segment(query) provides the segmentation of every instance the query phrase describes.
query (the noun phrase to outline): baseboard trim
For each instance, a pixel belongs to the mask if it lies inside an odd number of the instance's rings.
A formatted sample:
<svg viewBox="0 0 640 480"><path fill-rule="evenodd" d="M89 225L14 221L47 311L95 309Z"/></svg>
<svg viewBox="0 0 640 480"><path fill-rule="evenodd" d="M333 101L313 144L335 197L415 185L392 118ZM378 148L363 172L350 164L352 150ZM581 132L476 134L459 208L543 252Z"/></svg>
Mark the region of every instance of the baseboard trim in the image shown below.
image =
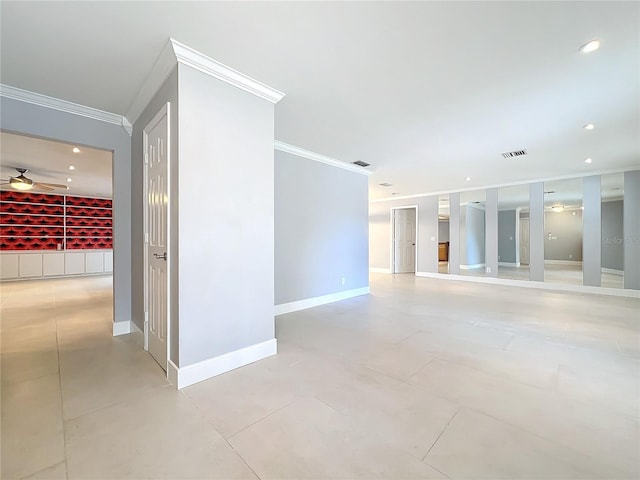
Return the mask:
<svg viewBox="0 0 640 480"><path fill-rule="evenodd" d="M479 264L469 264L465 265L461 264L459 269L466 270L481 268L485 267L485 263L481 263Z"/></svg>
<svg viewBox="0 0 640 480"><path fill-rule="evenodd" d="M200 382L235 369L277 354L277 339L273 339L246 347L209 359L190 365L183 367L177 367L172 361L168 360L168 367L167 378L174 386L178 390Z"/></svg>
<svg viewBox="0 0 640 480"><path fill-rule="evenodd" d="M604 267L600 269L602 273L610 274L624 277L624 271L615 269L605 268Z"/></svg>
<svg viewBox="0 0 640 480"><path fill-rule="evenodd" d="M498 266L513 267L517 267L520 265L514 262L498 262Z"/></svg>
<svg viewBox="0 0 640 480"><path fill-rule="evenodd" d="M310 308L347 299L358 296L365 295L370 293L370 286L338 292L333 294L310 298L298 301L276 305L274 308L274 315L280 315Z"/></svg>
<svg viewBox="0 0 640 480"><path fill-rule="evenodd" d="M371 267L369 270L372 273L384 273L388 274L392 271L388 268Z"/></svg>
<svg viewBox="0 0 640 480"><path fill-rule="evenodd" d="M578 266L582 265L583 261L565 260L544 260L544 263L548 265L561 265L574 266Z"/></svg>
<svg viewBox="0 0 640 480"><path fill-rule="evenodd" d="M119 322L114 322L113 324L112 335L115 336L123 335L138 332L142 332L133 321L121 321Z"/></svg>
<svg viewBox="0 0 640 480"><path fill-rule="evenodd" d="M427 272L418 272L415 276L422 277L454 281L461 281L528 288L537 289L578 293L586 293L621 297L636 298L640 298L640 290L610 288L559 284L525 280L520 280L504 279L492 277L477 277L462 275L433 273Z"/></svg>

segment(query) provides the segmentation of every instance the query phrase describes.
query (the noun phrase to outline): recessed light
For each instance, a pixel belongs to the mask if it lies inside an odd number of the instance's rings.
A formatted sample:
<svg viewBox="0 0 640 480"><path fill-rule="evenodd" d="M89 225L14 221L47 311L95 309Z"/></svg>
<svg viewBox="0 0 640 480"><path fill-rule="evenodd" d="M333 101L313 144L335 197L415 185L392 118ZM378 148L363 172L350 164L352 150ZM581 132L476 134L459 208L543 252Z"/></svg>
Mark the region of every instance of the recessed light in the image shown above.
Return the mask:
<svg viewBox="0 0 640 480"><path fill-rule="evenodd" d="M589 123L583 126L583 128L587 130L592 130L596 127L595 126L593 123Z"/></svg>
<svg viewBox="0 0 640 480"><path fill-rule="evenodd" d="M75 170L75 166L73 165L69 165L69 170Z"/></svg>
<svg viewBox="0 0 640 480"><path fill-rule="evenodd" d="M67 181L68 182L72 182L72 179L71 178L67 178L66 182Z"/></svg>
<svg viewBox="0 0 640 480"><path fill-rule="evenodd" d="M592 158L588 157L590 158L586 158L584 161L585 163L590 164L592 163Z"/></svg>
<svg viewBox="0 0 640 480"><path fill-rule="evenodd" d="M80 153L80 149L77 147L75 147L72 149L73 153Z"/></svg>
<svg viewBox="0 0 640 480"><path fill-rule="evenodd" d="M597 40L592 40L582 45L579 49L580 52L585 53L589 53L599 49L601 43Z"/></svg>
<svg viewBox="0 0 640 480"><path fill-rule="evenodd" d="M562 205L555 205L557 206L553 206L552 209L553 211L559 213L564 211L564 206Z"/></svg>
<svg viewBox="0 0 640 480"><path fill-rule="evenodd" d="M466 177L466 181L470 181L472 179L470 177Z"/></svg>

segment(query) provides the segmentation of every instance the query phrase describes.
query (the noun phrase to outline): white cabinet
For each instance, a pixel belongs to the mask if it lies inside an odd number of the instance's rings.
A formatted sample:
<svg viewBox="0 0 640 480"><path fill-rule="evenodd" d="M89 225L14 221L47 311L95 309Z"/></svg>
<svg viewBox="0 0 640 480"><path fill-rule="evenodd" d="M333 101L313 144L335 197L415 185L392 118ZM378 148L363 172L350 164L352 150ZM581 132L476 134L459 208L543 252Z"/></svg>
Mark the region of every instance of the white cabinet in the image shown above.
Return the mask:
<svg viewBox="0 0 640 480"><path fill-rule="evenodd" d="M85 273L85 253L64 253L65 261L65 275L81 274Z"/></svg>
<svg viewBox="0 0 640 480"><path fill-rule="evenodd" d="M14 279L19 277L19 261L18 254L4 254L0 256L0 279Z"/></svg>
<svg viewBox="0 0 640 480"><path fill-rule="evenodd" d="M0 280L11 280L45 278L84 275L110 274L113 270L113 251L107 251L81 250L76 251L18 252L0 252Z"/></svg>
<svg viewBox="0 0 640 480"><path fill-rule="evenodd" d="M85 255L85 273L104 273L104 254L101 252L86 252Z"/></svg>
<svg viewBox="0 0 640 480"><path fill-rule="evenodd" d="M42 277L43 271L43 255L38 253L30 253L26 254L19 254L19 274L20 278Z"/></svg>
<svg viewBox="0 0 640 480"><path fill-rule="evenodd" d="M64 258L64 254L60 253L44 253L43 256L43 276L60 276L64 275L65 271Z"/></svg>

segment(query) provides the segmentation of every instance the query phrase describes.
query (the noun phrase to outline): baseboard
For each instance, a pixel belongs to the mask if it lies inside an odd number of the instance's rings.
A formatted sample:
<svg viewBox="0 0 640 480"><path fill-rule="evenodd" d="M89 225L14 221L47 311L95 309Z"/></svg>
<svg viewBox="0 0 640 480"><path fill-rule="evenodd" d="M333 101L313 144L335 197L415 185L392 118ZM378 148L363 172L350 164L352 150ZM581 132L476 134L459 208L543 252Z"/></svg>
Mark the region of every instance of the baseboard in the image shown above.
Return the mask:
<svg viewBox="0 0 640 480"><path fill-rule="evenodd" d="M515 267L514 268L519 266L519 264L514 262L498 262L498 266L513 267Z"/></svg>
<svg viewBox="0 0 640 480"><path fill-rule="evenodd" d="M528 288L568 292L579 293L587 293L614 296L619 297L640 298L640 290L597 287L573 285L559 284L535 281L504 279L492 277L478 277L462 275L433 273L427 272L418 272L415 276L422 277L454 281L461 281Z"/></svg>
<svg viewBox="0 0 640 480"><path fill-rule="evenodd" d="M168 367L167 378L177 389L181 389L254 362L277 354L277 339L272 339L209 359L190 365L183 367L177 367L172 361L168 360Z"/></svg>
<svg viewBox="0 0 640 480"><path fill-rule="evenodd" d="M550 265L558 265L577 266L581 266L583 262L582 261L566 260L544 260L544 263Z"/></svg>
<svg viewBox="0 0 640 480"><path fill-rule="evenodd" d="M119 322L114 322L113 325L112 335L115 336L123 335L138 332L142 332L133 321L121 321Z"/></svg>
<svg viewBox="0 0 640 480"><path fill-rule="evenodd" d="M465 270L467 270L481 268L485 267L485 263L480 263L482 264L476 264L460 265L460 269Z"/></svg>
<svg viewBox="0 0 640 480"><path fill-rule="evenodd" d="M310 308L347 299L362 295L370 294L370 289L368 286L361 288L343 291L332 294L316 297L288 303L276 305L274 308L274 315L280 315Z"/></svg>
<svg viewBox="0 0 640 480"><path fill-rule="evenodd" d="M615 269L605 268L604 267L600 269L602 273L610 274L620 276L624 276L624 271Z"/></svg>
<svg viewBox="0 0 640 480"><path fill-rule="evenodd" d="M392 271L388 268L370 267L369 270L372 273L384 273L388 274Z"/></svg>

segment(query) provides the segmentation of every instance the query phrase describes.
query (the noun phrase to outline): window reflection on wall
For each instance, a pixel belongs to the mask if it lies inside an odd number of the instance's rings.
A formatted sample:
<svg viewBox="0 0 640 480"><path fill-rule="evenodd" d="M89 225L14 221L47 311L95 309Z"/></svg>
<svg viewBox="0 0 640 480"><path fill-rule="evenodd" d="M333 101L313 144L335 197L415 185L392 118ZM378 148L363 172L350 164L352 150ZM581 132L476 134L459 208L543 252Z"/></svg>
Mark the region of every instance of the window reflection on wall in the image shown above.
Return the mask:
<svg viewBox="0 0 640 480"><path fill-rule="evenodd" d="M486 228L486 214L485 210L486 194L484 190L479 191L465 192L460 193L460 273L466 275L485 276L485 250Z"/></svg>
<svg viewBox="0 0 640 480"><path fill-rule="evenodd" d="M602 237L601 254L601 286L611 288L624 288L624 227L623 222L624 182L624 173L602 175L601 180L601 233Z"/></svg>
<svg viewBox="0 0 640 480"><path fill-rule="evenodd" d="M449 258L450 236L450 216L449 195L440 195L438 199L438 273L449 273Z"/></svg>
<svg viewBox="0 0 640 480"><path fill-rule="evenodd" d="M509 187L503 187L498 189L498 278L529 280L529 188L527 184Z"/></svg>
<svg viewBox="0 0 640 480"><path fill-rule="evenodd" d="M582 244L583 236L582 213L582 178L545 182L544 189L544 250L545 282L578 285L582 285Z"/></svg>

